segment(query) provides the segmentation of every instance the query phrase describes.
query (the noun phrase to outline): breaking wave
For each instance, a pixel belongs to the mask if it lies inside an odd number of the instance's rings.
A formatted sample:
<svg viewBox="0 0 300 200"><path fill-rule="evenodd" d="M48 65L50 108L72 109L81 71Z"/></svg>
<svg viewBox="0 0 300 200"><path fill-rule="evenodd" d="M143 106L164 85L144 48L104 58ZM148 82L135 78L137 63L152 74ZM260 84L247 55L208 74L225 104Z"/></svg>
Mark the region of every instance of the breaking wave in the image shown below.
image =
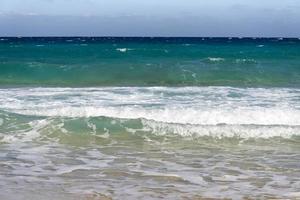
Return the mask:
<svg viewBox="0 0 300 200"><path fill-rule="evenodd" d="M81 130L87 132L92 126L94 131L99 130L126 132L152 133L159 135L200 136L207 136L219 138L226 137L252 138L289 137L300 135L300 113L299 90L286 88L242 88L220 87L192 87L178 88L156 87L110 87L106 88L34 88L0 89L0 108L2 112L35 119L27 123L40 124L39 120L67 121L71 119L79 120L78 124L88 121L97 121L94 125L84 126L88 129ZM6 126L6 117L0 117L0 126Z"/></svg>

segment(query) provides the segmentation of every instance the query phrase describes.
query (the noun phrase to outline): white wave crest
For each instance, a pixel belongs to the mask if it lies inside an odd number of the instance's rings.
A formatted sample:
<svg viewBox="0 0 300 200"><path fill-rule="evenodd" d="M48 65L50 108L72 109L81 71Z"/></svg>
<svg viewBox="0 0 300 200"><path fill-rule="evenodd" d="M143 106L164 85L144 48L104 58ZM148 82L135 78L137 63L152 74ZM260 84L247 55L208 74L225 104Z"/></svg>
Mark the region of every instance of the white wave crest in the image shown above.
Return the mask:
<svg viewBox="0 0 300 200"><path fill-rule="evenodd" d="M254 59L247 59L243 58L245 59L236 59L236 63L256 63L256 60Z"/></svg>
<svg viewBox="0 0 300 200"><path fill-rule="evenodd" d="M257 138L266 138L264 139L275 137L290 138L293 136L300 136L300 126L270 126L248 125L219 125L215 126L209 125L205 126L201 125L177 124L160 123L160 122L145 120L141 120L146 130L158 135L174 134L186 137L187 136L193 136L198 137L205 136L222 139L223 138L240 138L244 139Z"/></svg>
<svg viewBox="0 0 300 200"><path fill-rule="evenodd" d="M51 124L51 120L44 119L42 120L38 120L32 121L28 123L29 127L28 129L15 131L3 134L0 133L0 142L7 143L18 143L22 144L25 142L30 142L40 137L40 131Z"/></svg>
<svg viewBox="0 0 300 200"><path fill-rule="evenodd" d="M107 88L60 88L4 89L0 89L0 109L9 112L26 115L58 117L87 117L102 116L116 118L153 120L158 122L182 124L205 125L217 125L221 124L238 125L279 125L296 126L300 125L300 89L276 88L241 88L219 87L194 87L178 88L156 87L109 87Z"/></svg>
<svg viewBox="0 0 300 200"><path fill-rule="evenodd" d="M226 60L224 58L214 57L208 57L208 60L212 62L218 62Z"/></svg>
<svg viewBox="0 0 300 200"><path fill-rule="evenodd" d="M125 48L117 48L116 50L120 52L124 53L130 50L131 50L133 49Z"/></svg>

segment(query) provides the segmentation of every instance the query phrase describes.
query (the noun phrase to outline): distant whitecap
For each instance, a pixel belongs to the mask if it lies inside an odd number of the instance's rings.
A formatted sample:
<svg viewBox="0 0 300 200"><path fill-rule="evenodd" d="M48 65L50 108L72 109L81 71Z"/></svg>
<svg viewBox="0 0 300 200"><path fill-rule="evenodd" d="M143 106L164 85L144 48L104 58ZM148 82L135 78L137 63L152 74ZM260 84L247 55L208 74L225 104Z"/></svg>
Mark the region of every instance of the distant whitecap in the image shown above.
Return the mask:
<svg viewBox="0 0 300 200"><path fill-rule="evenodd" d="M216 57L208 57L208 60L214 62L224 61L225 59L224 58Z"/></svg>
<svg viewBox="0 0 300 200"><path fill-rule="evenodd" d="M120 52L124 53L131 50L133 49L125 48L117 48L116 50Z"/></svg>

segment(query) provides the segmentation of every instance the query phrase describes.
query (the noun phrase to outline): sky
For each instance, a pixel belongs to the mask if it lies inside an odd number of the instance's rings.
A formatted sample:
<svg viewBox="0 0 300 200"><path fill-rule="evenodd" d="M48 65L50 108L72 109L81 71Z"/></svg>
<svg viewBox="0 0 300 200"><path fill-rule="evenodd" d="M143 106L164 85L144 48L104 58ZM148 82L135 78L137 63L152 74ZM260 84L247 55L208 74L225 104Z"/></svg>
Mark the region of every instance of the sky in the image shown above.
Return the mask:
<svg viewBox="0 0 300 200"><path fill-rule="evenodd" d="M300 0L0 0L0 36L165 36L216 37L300 37Z"/></svg>

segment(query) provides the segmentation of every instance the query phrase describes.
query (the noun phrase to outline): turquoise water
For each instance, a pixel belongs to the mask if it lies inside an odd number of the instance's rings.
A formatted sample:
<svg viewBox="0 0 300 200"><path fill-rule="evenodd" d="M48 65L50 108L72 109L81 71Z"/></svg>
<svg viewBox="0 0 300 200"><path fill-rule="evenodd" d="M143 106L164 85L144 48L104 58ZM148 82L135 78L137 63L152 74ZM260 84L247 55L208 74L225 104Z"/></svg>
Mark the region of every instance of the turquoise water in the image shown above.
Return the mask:
<svg viewBox="0 0 300 200"><path fill-rule="evenodd" d="M65 86L81 87L86 86L237 86L260 87L291 87L300 85L300 39L262 39L192 38L88 38L2 38L0 42L0 85L4 85Z"/></svg>
<svg viewBox="0 0 300 200"><path fill-rule="evenodd" d="M268 39L252 38L0 38L0 199L180 199L199 199L203 198L224 199L298 199L300 195L300 39L272 38Z"/></svg>

